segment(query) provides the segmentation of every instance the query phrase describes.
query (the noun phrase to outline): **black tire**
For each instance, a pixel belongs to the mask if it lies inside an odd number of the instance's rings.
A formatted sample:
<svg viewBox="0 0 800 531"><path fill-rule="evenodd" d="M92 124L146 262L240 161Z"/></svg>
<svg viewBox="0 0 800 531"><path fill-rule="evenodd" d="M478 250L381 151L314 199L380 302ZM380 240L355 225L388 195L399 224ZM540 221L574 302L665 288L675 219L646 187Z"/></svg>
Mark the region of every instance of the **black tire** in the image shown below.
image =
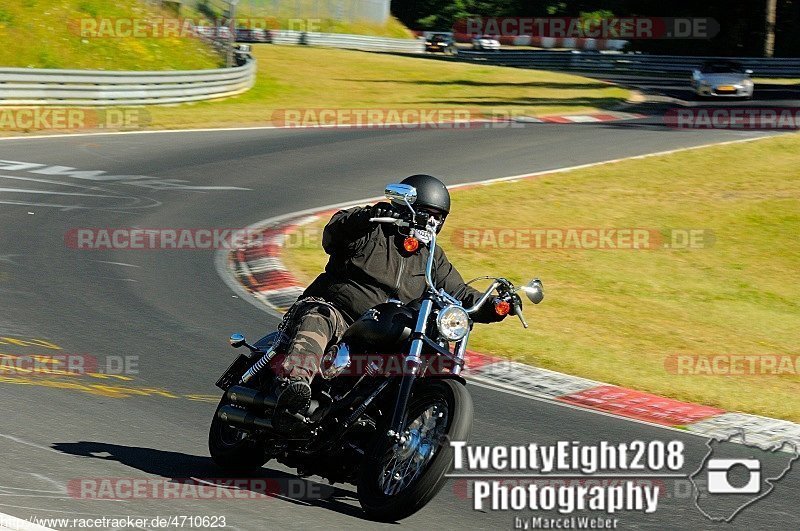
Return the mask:
<svg viewBox="0 0 800 531"><path fill-rule="evenodd" d="M440 444L425 467L411 483L394 495L386 495L379 487L379 479L382 475L384 458L390 450L390 440L384 435L388 427L385 423L376 442L366 456L359 475L357 487L359 501L363 509L369 517L376 521L393 522L407 517L423 508L441 489L446 481L445 474L450 470L453 460L453 450L446 440L468 440L472 430L473 418L473 405L471 397L464 385L451 379L419 380L415 386L408 408L408 417L409 421L425 410L427 405L439 400L446 402L448 409L448 419L445 431L446 437L440 437Z"/></svg>
<svg viewBox="0 0 800 531"><path fill-rule="evenodd" d="M217 415L219 408L228 403L223 396L214 414L209 431L208 445L211 458L216 465L228 472L243 475L250 474L260 469L268 460L265 454L264 446L249 440L238 440L234 438L235 431L232 427L224 423Z"/></svg>

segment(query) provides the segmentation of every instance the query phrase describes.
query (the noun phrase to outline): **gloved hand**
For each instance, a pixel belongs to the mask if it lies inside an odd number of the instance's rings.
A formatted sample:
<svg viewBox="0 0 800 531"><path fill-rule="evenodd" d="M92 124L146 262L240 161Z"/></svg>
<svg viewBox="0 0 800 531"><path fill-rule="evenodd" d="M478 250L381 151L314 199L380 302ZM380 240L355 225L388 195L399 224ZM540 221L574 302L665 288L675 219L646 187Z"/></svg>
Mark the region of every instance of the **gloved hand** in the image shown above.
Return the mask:
<svg viewBox="0 0 800 531"><path fill-rule="evenodd" d="M401 214L391 203L381 202L376 204L371 207L371 213L370 217L389 217L397 219L401 218Z"/></svg>
<svg viewBox="0 0 800 531"><path fill-rule="evenodd" d="M399 219L401 216L400 212L387 202L382 202L371 206L367 206L357 209L347 220L348 229L351 233L358 234L366 233L375 228L376 224L369 219L380 217L389 217Z"/></svg>
<svg viewBox="0 0 800 531"><path fill-rule="evenodd" d="M513 312L513 306L509 314L499 315L495 310L495 304L501 300L500 297L496 297L491 300L486 302L473 316L473 320L477 322L484 323L500 322L506 318L506 316Z"/></svg>

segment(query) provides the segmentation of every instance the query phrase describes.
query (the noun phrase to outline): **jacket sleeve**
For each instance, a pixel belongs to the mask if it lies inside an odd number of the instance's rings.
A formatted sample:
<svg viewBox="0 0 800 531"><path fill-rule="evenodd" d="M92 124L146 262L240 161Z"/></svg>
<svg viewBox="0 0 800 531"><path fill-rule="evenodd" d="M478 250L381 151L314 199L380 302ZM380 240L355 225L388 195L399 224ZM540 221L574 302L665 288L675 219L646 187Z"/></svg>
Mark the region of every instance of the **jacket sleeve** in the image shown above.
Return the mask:
<svg viewBox="0 0 800 531"><path fill-rule="evenodd" d="M484 294L470 286L466 285L461 275L448 259L441 248L437 245L435 260L435 280L437 288L443 288L449 293L461 301L464 307L471 307ZM472 315L473 321L486 323L492 322L497 320L492 309L491 313L479 311Z"/></svg>
<svg viewBox="0 0 800 531"><path fill-rule="evenodd" d="M372 211L371 207L355 207L350 209L338 211L325 226L322 237L322 246L327 254L332 255L338 252L352 251L358 247L359 242L364 240L374 227L374 224L369 222Z"/></svg>

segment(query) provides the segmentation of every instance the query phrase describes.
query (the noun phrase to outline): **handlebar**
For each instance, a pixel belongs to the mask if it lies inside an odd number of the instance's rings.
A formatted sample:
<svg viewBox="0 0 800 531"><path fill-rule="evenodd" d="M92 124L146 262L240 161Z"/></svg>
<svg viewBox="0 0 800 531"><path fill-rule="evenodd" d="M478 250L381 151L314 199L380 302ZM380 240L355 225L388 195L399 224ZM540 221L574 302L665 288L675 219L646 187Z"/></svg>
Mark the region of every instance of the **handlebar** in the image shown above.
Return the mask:
<svg viewBox="0 0 800 531"><path fill-rule="evenodd" d="M502 297L507 299L513 306L514 312L520 320L524 328L528 328L529 326L522 313L522 308L519 297L515 293L514 287L508 280L501 278L494 278L492 283L489 287L471 307L465 309L468 314L472 314L476 312L488 301L495 289L504 288L498 291ZM431 239L429 243L430 249L426 266L425 277L427 285L432 291L438 292L431 274L433 269L434 253L436 242L436 231L434 225L430 231ZM371 222L393 224L402 227L408 227L412 224L402 219L391 217L375 217L368 220Z"/></svg>
<svg viewBox="0 0 800 531"><path fill-rule="evenodd" d="M502 279L495 279L489 287L472 307L465 310L470 314L477 312L488 300L491 296L494 290L498 288L504 288L499 291L502 298L507 299L512 305L514 310L514 314L519 318L523 327L527 329L529 326L523 315L521 302L519 298L514 292L514 287L508 280Z"/></svg>
<svg viewBox="0 0 800 531"><path fill-rule="evenodd" d="M467 313L470 314L477 312L485 303L491 295L494 290L502 284L498 280L494 280L494 281L491 285L484 293L475 303L472 307L466 309Z"/></svg>
<svg viewBox="0 0 800 531"><path fill-rule="evenodd" d="M523 328L527 329L529 326L523 315L521 306L520 302L516 296L513 305L515 314L520 320Z"/></svg>

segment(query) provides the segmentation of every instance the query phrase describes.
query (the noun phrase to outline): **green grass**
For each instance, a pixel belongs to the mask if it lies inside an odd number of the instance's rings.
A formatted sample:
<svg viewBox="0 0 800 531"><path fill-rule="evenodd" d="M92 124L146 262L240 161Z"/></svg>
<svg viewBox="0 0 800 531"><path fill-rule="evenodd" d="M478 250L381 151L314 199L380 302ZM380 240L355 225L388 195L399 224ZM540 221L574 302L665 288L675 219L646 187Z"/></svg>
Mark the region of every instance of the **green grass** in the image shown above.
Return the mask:
<svg viewBox="0 0 800 531"><path fill-rule="evenodd" d="M800 84L800 79L796 78L753 78L754 84L766 84L787 85L791 85Z"/></svg>
<svg viewBox="0 0 800 531"><path fill-rule="evenodd" d="M152 119L151 128L249 126L272 124L273 112L283 109L395 109L412 108L467 109L485 113L511 111L533 115L567 112L584 112L618 105L629 96L628 90L572 75L549 72L462 64L355 51L297 46L258 45L252 48L259 65L256 85L249 92L225 100L176 106L153 106L146 108Z"/></svg>
<svg viewBox="0 0 800 531"><path fill-rule="evenodd" d="M629 90L569 74L435 61L424 59L356 51L299 46L256 45L252 51L258 63L257 81L252 89L241 95L221 100L178 105L144 107L146 127L150 129L273 125L273 113L286 109L431 109L466 110L478 115L514 113L528 115L589 112L618 106L630 96ZM16 134L20 132L0 129L0 134Z"/></svg>
<svg viewBox="0 0 800 531"><path fill-rule="evenodd" d="M80 20L101 18L118 19L155 19L175 16L137 0L14 0L0 4L0 67L63 68L117 70L179 70L216 68L221 66L221 57L209 47L196 38L176 36L169 38L152 37L142 38L132 36L119 38L85 37L80 36Z"/></svg>
<svg viewBox="0 0 800 531"><path fill-rule="evenodd" d="M454 210L443 233L443 247L466 278L484 274L504 275L519 283L537 275L544 281L546 297L541 306L528 305L525 313L532 327L524 331L515 318L492 326L479 325L471 346L476 350L508 357L542 367L706 405L800 421L800 375L722 376L675 375L665 369L665 361L671 354L800 355L800 242L800 136L795 134L751 143L715 147L607 165L453 193ZM682 250L466 249L453 245L452 236L457 229L478 227L550 228L617 227L711 229L716 237L712 247ZM318 248L288 248L286 258L290 269L309 281L323 267L326 258ZM513 196L514 221L509 221L506 209L496 208Z"/></svg>

